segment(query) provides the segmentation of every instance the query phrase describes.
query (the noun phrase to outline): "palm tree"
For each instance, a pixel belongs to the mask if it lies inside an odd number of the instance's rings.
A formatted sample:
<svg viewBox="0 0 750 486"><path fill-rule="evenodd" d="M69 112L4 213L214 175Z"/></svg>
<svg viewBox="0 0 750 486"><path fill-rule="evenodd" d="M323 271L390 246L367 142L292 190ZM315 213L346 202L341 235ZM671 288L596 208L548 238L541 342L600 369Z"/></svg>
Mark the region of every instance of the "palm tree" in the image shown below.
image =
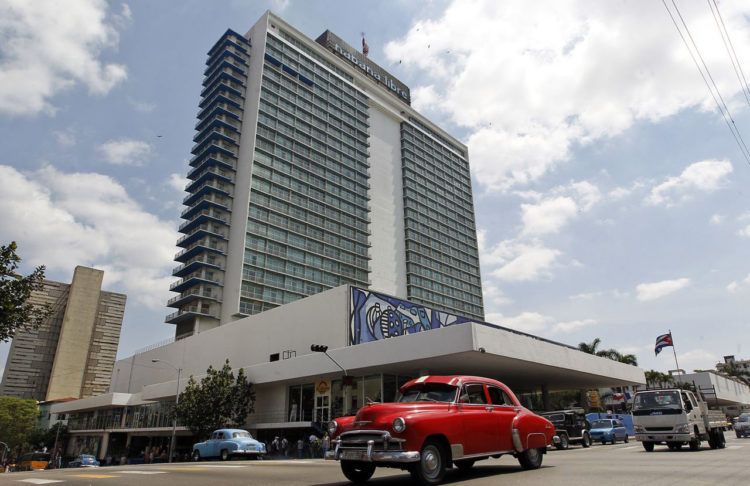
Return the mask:
<svg viewBox="0 0 750 486"><path fill-rule="evenodd" d="M652 369L645 372L645 377L647 382L647 386L654 386L658 385L664 387L662 386L668 385L674 383L674 379L671 375L659 372Z"/></svg>
<svg viewBox="0 0 750 486"><path fill-rule="evenodd" d="M593 354L597 354L598 347L601 342L600 338L596 338L590 343L582 342L578 344L578 349L584 353Z"/></svg>

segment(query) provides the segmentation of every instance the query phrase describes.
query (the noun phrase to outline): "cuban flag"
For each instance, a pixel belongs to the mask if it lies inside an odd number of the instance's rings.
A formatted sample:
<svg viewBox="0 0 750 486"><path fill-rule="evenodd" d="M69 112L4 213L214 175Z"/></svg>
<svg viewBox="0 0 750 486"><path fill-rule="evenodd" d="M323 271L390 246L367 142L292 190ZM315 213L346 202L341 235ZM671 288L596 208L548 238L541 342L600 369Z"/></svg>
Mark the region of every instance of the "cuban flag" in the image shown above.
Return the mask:
<svg viewBox="0 0 750 486"><path fill-rule="evenodd" d="M655 355L658 355L663 348L666 347L673 346L673 342L671 333L661 335L656 338L655 351Z"/></svg>

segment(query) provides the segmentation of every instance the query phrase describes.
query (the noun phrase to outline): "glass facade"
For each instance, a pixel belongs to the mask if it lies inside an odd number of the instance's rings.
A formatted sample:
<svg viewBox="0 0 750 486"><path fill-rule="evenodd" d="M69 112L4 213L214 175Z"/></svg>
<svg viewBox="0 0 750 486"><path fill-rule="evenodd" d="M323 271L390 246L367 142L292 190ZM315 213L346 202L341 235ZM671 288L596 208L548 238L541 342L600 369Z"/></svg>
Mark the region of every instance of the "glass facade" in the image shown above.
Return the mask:
<svg viewBox="0 0 750 486"><path fill-rule="evenodd" d="M407 298L412 301L477 319L484 320L478 251L469 165L464 151L413 118L401 125L407 280Z"/></svg>
<svg viewBox="0 0 750 486"><path fill-rule="evenodd" d="M253 166L240 304L240 313L253 314L344 284L367 286L369 253L368 228L368 125L367 98L325 67L270 33L267 38L264 69L262 75L258 120Z"/></svg>

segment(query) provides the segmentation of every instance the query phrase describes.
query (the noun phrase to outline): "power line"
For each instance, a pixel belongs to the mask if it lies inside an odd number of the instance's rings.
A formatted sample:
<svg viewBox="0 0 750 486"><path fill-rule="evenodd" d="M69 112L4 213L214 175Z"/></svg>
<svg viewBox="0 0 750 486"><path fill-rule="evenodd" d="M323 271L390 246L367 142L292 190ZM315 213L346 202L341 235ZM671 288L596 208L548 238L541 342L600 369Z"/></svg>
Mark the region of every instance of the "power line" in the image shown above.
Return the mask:
<svg viewBox="0 0 750 486"><path fill-rule="evenodd" d="M685 28L687 33L690 38L696 52L700 58L706 72L704 73L684 35L671 11L667 5L665 0L661 0L664 6L688 51L692 59L721 114L748 165L750 165L750 153L724 101L699 51L679 10L673 0L672 3ZM714 87L712 90L711 83ZM718 100L721 99L721 104ZM709 83L710 78L711 84Z"/></svg>
<svg viewBox="0 0 750 486"><path fill-rule="evenodd" d="M710 0L713 4L724 31L726 34L726 38L728 42L740 73L741 75L742 81L744 84L744 88L747 93L750 94L750 87L746 79L737 55L725 24L715 0Z"/></svg>
<svg viewBox="0 0 750 486"><path fill-rule="evenodd" d="M744 78L739 60L737 57L730 39L729 34L724 23L715 0L706 0L712 13L715 23L720 34L724 45L731 62L734 71L740 84L742 92L749 106L750 104L750 89L748 89L747 82Z"/></svg>

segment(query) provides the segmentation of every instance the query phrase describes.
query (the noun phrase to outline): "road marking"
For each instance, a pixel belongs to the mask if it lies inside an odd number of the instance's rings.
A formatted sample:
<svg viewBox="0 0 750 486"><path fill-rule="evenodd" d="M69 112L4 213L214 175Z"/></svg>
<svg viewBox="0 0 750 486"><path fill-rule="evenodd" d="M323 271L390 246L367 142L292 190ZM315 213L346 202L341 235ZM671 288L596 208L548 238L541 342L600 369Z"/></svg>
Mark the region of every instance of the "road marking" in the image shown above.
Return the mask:
<svg viewBox="0 0 750 486"><path fill-rule="evenodd" d="M190 466L193 468L244 468L248 466L243 465L197 465L195 466Z"/></svg>
<svg viewBox="0 0 750 486"><path fill-rule="evenodd" d="M44 479L38 478L28 478L30 479L18 480L18 482L20 482L34 484L47 484L63 482L65 481L61 480Z"/></svg>
<svg viewBox="0 0 750 486"><path fill-rule="evenodd" d="M641 447L639 446L629 446L627 447L623 447L621 448L622 450L637 449Z"/></svg>
<svg viewBox="0 0 750 486"><path fill-rule="evenodd" d="M73 475L74 477L87 478L99 479L114 478L119 477L115 475L99 474L76 474L78 475Z"/></svg>
<svg viewBox="0 0 750 486"><path fill-rule="evenodd" d="M130 474L143 475L164 474L168 472L166 471L151 471L131 470L125 470L121 471L118 471L118 474Z"/></svg>
<svg viewBox="0 0 750 486"><path fill-rule="evenodd" d="M733 445L731 446L727 446L726 449L739 449L745 447L741 445Z"/></svg>

